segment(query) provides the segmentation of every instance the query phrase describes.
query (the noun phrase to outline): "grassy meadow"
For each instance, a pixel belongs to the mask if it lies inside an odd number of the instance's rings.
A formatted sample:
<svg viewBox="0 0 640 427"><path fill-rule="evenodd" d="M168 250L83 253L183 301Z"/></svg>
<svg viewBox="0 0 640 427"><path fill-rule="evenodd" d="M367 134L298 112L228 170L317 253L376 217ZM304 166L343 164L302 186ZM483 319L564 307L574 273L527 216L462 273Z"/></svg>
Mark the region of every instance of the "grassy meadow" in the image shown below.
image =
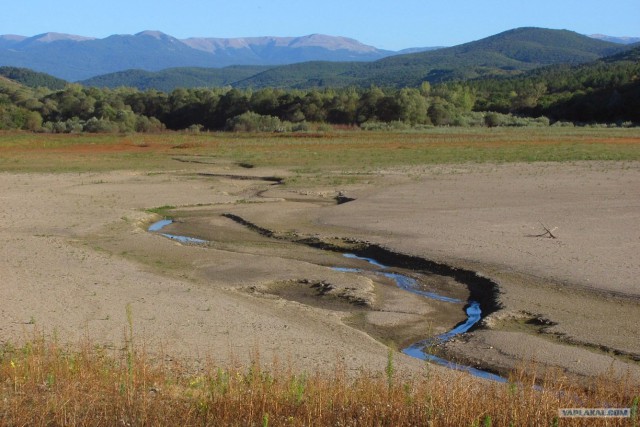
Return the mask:
<svg viewBox="0 0 640 427"><path fill-rule="evenodd" d="M121 348L106 351L88 340L72 345L61 345L56 339L35 335L19 345L0 344L0 425L17 426L110 425L137 426L147 425L334 426L378 425L383 426L423 425L444 426L547 426L639 426L640 385L610 376L577 381L555 371L542 378L530 377L526 366L512 374L507 384L487 382L457 374L443 375L424 364L424 371L410 374L396 370L391 352L386 366L364 369L358 373L348 372L337 362L331 373L293 371L284 360L262 361L256 348L250 366L219 366L212 362L195 367L184 361L164 361L157 351L133 340L133 321L127 312ZM25 133L0 133L0 172L31 173L57 173L132 170L149 173L207 167L199 163L233 163L290 170L291 175L284 184L301 185L391 168L478 162L567 162L597 160L640 161L640 129L568 128L437 129L422 132L371 132L344 130L322 133L288 134L173 133L116 135L60 135ZM559 419L558 408L586 408L632 408L631 419Z"/></svg>
<svg viewBox="0 0 640 427"><path fill-rule="evenodd" d="M124 135L0 133L0 171L31 172L73 172L119 170L132 170L153 171L178 169L181 165L174 159L186 156L202 156L218 162L228 161L266 167L288 168L301 173L326 172L369 172L389 167L477 162L516 162L604 160L640 160L640 130L635 128L510 128L488 129L438 128L421 132L374 132L350 130L327 132L291 134L202 133L198 134L174 133Z"/></svg>

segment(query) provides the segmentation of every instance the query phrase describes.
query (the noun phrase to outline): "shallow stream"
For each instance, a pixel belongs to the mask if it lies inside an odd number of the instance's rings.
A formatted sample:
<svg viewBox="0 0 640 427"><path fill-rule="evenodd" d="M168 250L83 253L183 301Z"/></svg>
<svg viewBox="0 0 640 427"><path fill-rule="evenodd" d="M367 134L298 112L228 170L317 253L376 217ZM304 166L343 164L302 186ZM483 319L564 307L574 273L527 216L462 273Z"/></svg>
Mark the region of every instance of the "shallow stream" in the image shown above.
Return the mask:
<svg viewBox="0 0 640 427"><path fill-rule="evenodd" d="M482 319L482 311L480 302L469 299L463 307L468 318L445 333L419 341L402 350L406 355L423 360L429 361L454 370L463 371L475 376L495 381L506 382L505 378L486 371L453 362L429 353L429 349L469 330ZM454 304L463 304L464 301L424 290L420 288L416 279L396 272L388 271L389 267L372 258L350 253L343 253L343 257L365 261L376 269L369 270L355 268L333 267L334 270L346 273L361 273L365 271L388 278L393 280L399 289L427 298ZM200 244L208 243L207 240L164 233L159 233L163 228L174 222L169 219L165 219L152 224L148 229L149 232L156 232L167 238L183 243Z"/></svg>
<svg viewBox="0 0 640 427"><path fill-rule="evenodd" d="M505 378L486 371L480 370L473 367L452 362L432 354L425 350L442 343L460 334L467 332L482 319L482 314L480 302L469 300L464 308L468 318L445 333L419 341L402 350L403 353L409 356L428 361L456 370L467 372L475 376L501 382L506 382ZM424 291L418 288L417 280L404 275L385 271L388 267L371 258L361 257L354 254L346 253L345 257L363 260L381 269L376 273L392 279L400 289L425 297L442 301L461 304L463 301L434 293ZM358 273L363 271L359 269L335 267L336 271Z"/></svg>

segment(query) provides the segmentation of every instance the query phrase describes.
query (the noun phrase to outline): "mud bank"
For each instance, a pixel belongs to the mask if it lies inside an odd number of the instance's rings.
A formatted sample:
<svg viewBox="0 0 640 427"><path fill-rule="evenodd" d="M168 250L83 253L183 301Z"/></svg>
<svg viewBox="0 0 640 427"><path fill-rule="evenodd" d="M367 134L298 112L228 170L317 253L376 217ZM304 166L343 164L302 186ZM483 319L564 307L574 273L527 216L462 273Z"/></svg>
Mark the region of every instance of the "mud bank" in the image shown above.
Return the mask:
<svg viewBox="0 0 640 427"><path fill-rule="evenodd" d="M373 259L387 266L401 268L449 277L468 288L470 295L469 300L479 302L484 318L500 309L500 305L498 296L499 290L497 283L488 278L484 277L473 271L454 267L441 263L414 256L401 253L370 242L347 238L342 239L344 246L331 243L316 237L302 237L298 236L284 237L274 231L257 225L237 215L225 212L222 216L226 217L266 237L287 240L293 243L304 245L319 249L342 253L353 253L360 257Z"/></svg>
<svg viewBox="0 0 640 427"><path fill-rule="evenodd" d="M453 278L470 289L474 289L465 305L467 319L454 326L451 330L433 337L426 337L402 350L404 354L422 360L427 360L450 369L466 372L474 376L495 381L506 382L506 378L498 376L491 372L454 362L430 353L434 347L443 345L453 337L469 332L486 316L482 309L483 304L473 297L481 294L485 305L497 310L496 299L497 285L488 279L477 280L477 274L438 263L403 254L399 254L364 242L348 241L358 253L352 253L337 245L324 242L318 238L283 237L277 233L250 222L237 215L226 213L221 215L265 237L289 241L293 244L299 244L340 253L346 258L361 260L381 270L373 273L393 279L399 289L424 297L452 303L461 303L462 301L435 293L419 290L416 279L388 270L395 267L407 269L419 274L430 273ZM165 237L187 244L206 244L211 242L198 238L161 233ZM317 296L322 296L334 289L331 284L325 281L311 284L311 288L318 288ZM162 220L150 225L147 232L160 232L165 227L171 224L173 220ZM361 273L365 270L354 268L333 267L335 270L345 273ZM365 301L348 296L346 299L351 303L358 306L368 305ZM371 257L373 253L383 257L385 264ZM308 280L302 280L298 284L307 284ZM490 306L486 301L493 301ZM480 288L484 283L486 288ZM255 287L250 290L256 292Z"/></svg>

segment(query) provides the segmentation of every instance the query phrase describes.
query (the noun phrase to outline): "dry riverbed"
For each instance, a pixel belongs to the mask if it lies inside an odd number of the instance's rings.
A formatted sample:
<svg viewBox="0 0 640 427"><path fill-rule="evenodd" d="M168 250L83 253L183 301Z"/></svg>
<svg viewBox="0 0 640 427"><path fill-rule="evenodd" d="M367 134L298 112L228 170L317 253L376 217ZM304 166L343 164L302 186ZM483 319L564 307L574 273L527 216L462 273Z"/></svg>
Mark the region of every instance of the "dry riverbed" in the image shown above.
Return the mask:
<svg viewBox="0 0 640 427"><path fill-rule="evenodd" d="M363 269L366 262L306 243L320 243L348 252L365 241L405 255L477 272L497 283L496 308L477 329L450 342L438 349L448 357L504 373L522 361L532 360L580 375L593 375L611 370L640 378L640 280L640 163L606 162L436 166L377 171L359 184L307 188L280 184L272 177L287 177L287 170L246 169L213 161L209 164L176 162L176 170L152 174L129 172L62 174L0 174L0 292L0 341L19 341L36 329L70 342L87 335L99 343L117 348L122 342L126 306L132 309L135 331L151 350L162 349L166 357L245 361L259 353L263 362L277 359L305 369L331 369L338 362L352 369L385 369L388 345L401 348L427 336L444 332L465 319L464 307L399 291L390 280L372 272L337 272L334 267ZM420 280L423 287L466 302L470 289L447 276L427 275ZM207 240L205 244L183 244L146 230L166 213L176 220L162 232ZM398 354L397 363L409 369L424 369L424 363ZM147 209L172 206L155 214ZM416 271L399 269L402 274L415 275Z"/></svg>

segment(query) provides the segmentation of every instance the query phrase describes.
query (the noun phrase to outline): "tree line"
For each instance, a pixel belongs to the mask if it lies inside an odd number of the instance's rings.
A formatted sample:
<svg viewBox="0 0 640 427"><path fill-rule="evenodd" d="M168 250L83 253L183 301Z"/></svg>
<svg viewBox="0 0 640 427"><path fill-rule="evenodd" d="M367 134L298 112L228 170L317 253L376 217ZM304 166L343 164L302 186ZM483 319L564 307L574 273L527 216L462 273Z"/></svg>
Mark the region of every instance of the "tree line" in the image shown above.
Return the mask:
<svg viewBox="0 0 640 427"><path fill-rule="evenodd" d="M131 88L105 89L68 84L62 89L30 88L5 79L0 80L0 129L20 129L55 133L76 132L151 132L164 130L303 131L319 124L359 126L364 129L387 129L436 126L516 126L604 122L628 125L640 123L640 62L632 55L637 55L637 49L619 60L598 62L578 67L560 66L547 67L516 78L497 78L441 84L432 87L427 81L414 88L385 88L373 86L366 89L357 88L288 90L271 88L257 90L229 88L176 89L168 93L155 90L142 91Z"/></svg>
<svg viewBox="0 0 640 427"><path fill-rule="evenodd" d="M452 125L463 115L472 111L475 99L471 90L460 85L433 90L426 82L419 88L385 89L374 87L365 90L353 88L339 89L285 90L269 88L257 90L225 88L177 89L169 93L153 90L141 91L129 88L101 89L70 84L62 90L52 91L14 86L6 86L0 90L0 129L18 128L36 131L61 132L85 131L90 132L137 132L156 131L165 128L173 130L191 129L212 130L304 130L312 123L324 123L336 125L359 125L370 126L382 123L401 123L409 126Z"/></svg>

